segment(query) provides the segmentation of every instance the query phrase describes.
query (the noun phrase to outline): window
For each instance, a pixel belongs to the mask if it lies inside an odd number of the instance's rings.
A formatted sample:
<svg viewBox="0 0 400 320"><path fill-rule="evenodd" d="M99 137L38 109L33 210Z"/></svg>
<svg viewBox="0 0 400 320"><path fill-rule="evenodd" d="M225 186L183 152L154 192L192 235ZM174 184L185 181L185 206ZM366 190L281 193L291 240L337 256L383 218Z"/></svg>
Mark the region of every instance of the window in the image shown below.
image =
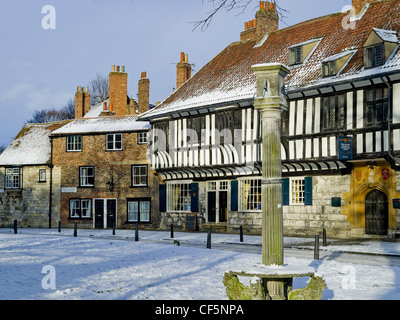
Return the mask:
<svg viewBox="0 0 400 320"><path fill-rule="evenodd" d="M301 64L303 61L303 46L298 46L296 47L288 49L290 50L290 65L294 65Z"/></svg>
<svg viewBox="0 0 400 320"><path fill-rule="evenodd" d="M337 70L336 61L328 61L323 63L323 76L325 77L334 76L337 74Z"/></svg>
<svg viewBox="0 0 400 320"><path fill-rule="evenodd" d="M240 201L239 203L240 207L239 207L241 211L246 211L261 210L261 179L247 179L245 180L240 180L239 183Z"/></svg>
<svg viewBox="0 0 400 320"><path fill-rule="evenodd" d="M144 200L138 199L128 199L127 206L128 204L128 210L127 208L128 216L128 222L150 222L150 200L148 199Z"/></svg>
<svg viewBox="0 0 400 320"><path fill-rule="evenodd" d="M82 136L78 135L74 135L76 136L68 136L66 142L67 140L67 151L70 152L75 152L82 151Z"/></svg>
<svg viewBox="0 0 400 320"><path fill-rule="evenodd" d="M46 170L44 169L40 169L39 172L39 182L46 182Z"/></svg>
<svg viewBox="0 0 400 320"><path fill-rule="evenodd" d="M106 137L106 150L109 151L115 151L122 150L122 134L107 134Z"/></svg>
<svg viewBox="0 0 400 320"><path fill-rule="evenodd" d="M138 144L147 144L148 142L148 133L146 132L138 132L138 139L137 137Z"/></svg>
<svg viewBox="0 0 400 320"><path fill-rule="evenodd" d="M372 68L377 67L383 65L385 61L385 57L384 46L383 44L378 44L368 47L367 46L364 50L365 68Z"/></svg>
<svg viewBox="0 0 400 320"><path fill-rule="evenodd" d="M219 141L221 145L228 144L234 144L234 142L241 138L239 135L241 131L236 129L242 129L242 110L234 110L232 111L223 111L217 113L216 118L217 131L219 134ZM204 140L204 133L202 136ZM202 142L203 144L203 139Z"/></svg>
<svg viewBox="0 0 400 320"><path fill-rule="evenodd" d="M290 180L290 204L293 205L300 205L304 204L305 198L305 182L304 178L293 178L291 179Z"/></svg>
<svg viewBox="0 0 400 320"><path fill-rule="evenodd" d="M322 125L324 130L328 130L343 129L345 125L345 113L346 99L344 94L335 95L322 98L323 116L323 121Z"/></svg>
<svg viewBox="0 0 400 320"><path fill-rule="evenodd" d="M135 165L133 166L132 167L132 186L147 186L147 182L148 176L147 172L148 170L147 165Z"/></svg>
<svg viewBox="0 0 400 320"><path fill-rule="evenodd" d="M93 166L90 166L86 167L80 167L80 187L94 187L94 168Z"/></svg>
<svg viewBox="0 0 400 320"><path fill-rule="evenodd" d="M22 187L22 168L6 168L5 175L5 188L8 189L21 189Z"/></svg>
<svg viewBox="0 0 400 320"><path fill-rule="evenodd" d="M90 218L91 216L91 200L89 199L70 199L70 218Z"/></svg>
<svg viewBox="0 0 400 320"><path fill-rule="evenodd" d="M367 126L377 125L381 125L387 123L388 119L388 106L389 108L388 99L389 99L388 94L388 87L377 87L379 88L374 88L365 91L365 101L366 105L365 110L365 120Z"/></svg>
<svg viewBox="0 0 400 320"><path fill-rule="evenodd" d="M167 211L170 212L176 211L187 212L191 212L191 183L183 183L179 184L167 184Z"/></svg>

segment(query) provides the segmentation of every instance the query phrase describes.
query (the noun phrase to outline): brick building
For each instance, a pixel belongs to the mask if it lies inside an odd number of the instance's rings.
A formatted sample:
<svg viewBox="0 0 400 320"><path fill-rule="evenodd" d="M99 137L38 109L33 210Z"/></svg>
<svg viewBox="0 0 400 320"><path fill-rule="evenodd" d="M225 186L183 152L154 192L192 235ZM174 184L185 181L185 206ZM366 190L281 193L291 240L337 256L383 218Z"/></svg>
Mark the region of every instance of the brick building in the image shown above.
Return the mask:
<svg viewBox="0 0 400 320"><path fill-rule="evenodd" d="M127 74L124 66L113 68L109 75L109 100L90 108L90 95L86 88L79 87L75 95L75 120L55 131L51 135L53 149L52 160L55 169L61 172L60 218L63 225L71 226L76 219L81 227L94 228L111 228L116 221L117 228L128 228L139 222L142 227L157 227L159 223L158 210L158 178L150 169L147 158L147 135L151 125L145 121L137 121L137 116L149 109L149 80L143 72L138 86L139 94L139 103L128 97L127 90Z"/></svg>

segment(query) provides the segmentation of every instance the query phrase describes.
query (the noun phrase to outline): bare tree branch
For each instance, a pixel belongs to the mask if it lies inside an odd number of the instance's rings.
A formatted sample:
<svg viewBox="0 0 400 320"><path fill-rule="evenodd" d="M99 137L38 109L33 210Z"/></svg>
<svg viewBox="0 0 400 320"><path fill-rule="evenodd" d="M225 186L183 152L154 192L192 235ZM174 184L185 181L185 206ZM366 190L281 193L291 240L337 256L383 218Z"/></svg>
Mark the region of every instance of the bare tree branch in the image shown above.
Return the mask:
<svg viewBox="0 0 400 320"><path fill-rule="evenodd" d="M206 2L212 5L213 9L207 13L207 17L205 19L193 22L194 26L194 30L200 28L203 33L207 29L218 12L224 9L228 12L235 10L240 10L239 14L244 14L248 7L253 3L255 4L255 8L257 8L259 1L257 0L209 0ZM277 12L279 16L281 21L283 22L284 18L288 18L284 15L288 11L278 5L278 0L276 0L275 3ZM203 6L206 0L202 0Z"/></svg>

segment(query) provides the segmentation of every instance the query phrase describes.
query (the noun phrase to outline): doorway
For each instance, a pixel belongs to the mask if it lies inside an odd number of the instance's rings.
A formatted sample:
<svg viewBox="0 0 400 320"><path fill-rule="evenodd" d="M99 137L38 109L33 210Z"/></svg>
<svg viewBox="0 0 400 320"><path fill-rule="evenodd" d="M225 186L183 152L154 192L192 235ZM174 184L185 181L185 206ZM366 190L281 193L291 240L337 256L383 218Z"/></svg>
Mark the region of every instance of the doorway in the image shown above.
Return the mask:
<svg viewBox="0 0 400 320"><path fill-rule="evenodd" d="M207 189L207 204L208 222L218 223L222 223L227 222L228 204L228 181L212 181L208 182Z"/></svg>
<svg viewBox="0 0 400 320"><path fill-rule="evenodd" d="M388 199L386 195L382 192L378 190L373 190L366 196L365 203L365 230L366 234L375 235L386 235L388 227Z"/></svg>
<svg viewBox="0 0 400 320"><path fill-rule="evenodd" d="M108 228L112 228L114 223L116 224L117 218L117 199L94 199L94 224L95 228L103 229Z"/></svg>

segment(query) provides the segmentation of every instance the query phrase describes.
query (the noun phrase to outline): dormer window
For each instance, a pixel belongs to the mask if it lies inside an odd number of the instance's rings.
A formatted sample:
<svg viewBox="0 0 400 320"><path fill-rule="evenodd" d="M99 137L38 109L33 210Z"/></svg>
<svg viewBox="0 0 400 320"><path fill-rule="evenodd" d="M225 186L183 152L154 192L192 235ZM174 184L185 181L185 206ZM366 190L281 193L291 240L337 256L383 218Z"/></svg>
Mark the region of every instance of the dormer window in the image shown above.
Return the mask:
<svg viewBox="0 0 400 320"><path fill-rule="evenodd" d="M322 61L323 77L327 77L334 76L338 75L343 70L357 50L347 50L345 51L344 51L334 55L327 58Z"/></svg>
<svg viewBox="0 0 400 320"><path fill-rule="evenodd" d="M301 46L296 46L298 47L290 48L290 65L294 65L301 64L303 61L303 47Z"/></svg>
<svg viewBox="0 0 400 320"><path fill-rule="evenodd" d="M309 58L316 48L318 43L322 40L320 39L312 39L302 43L289 47L289 62L290 66L299 66L301 65Z"/></svg>
<svg viewBox="0 0 400 320"><path fill-rule="evenodd" d="M398 45L398 41L396 32L394 31L373 28L364 45L364 64L365 68L373 68L378 67L384 65L391 56Z"/></svg>
<svg viewBox="0 0 400 320"><path fill-rule="evenodd" d="M364 49L364 55L365 63L364 61L365 68L372 68L380 66L384 64L385 63L384 54L384 48L383 44L376 44L378 45L371 46Z"/></svg>

